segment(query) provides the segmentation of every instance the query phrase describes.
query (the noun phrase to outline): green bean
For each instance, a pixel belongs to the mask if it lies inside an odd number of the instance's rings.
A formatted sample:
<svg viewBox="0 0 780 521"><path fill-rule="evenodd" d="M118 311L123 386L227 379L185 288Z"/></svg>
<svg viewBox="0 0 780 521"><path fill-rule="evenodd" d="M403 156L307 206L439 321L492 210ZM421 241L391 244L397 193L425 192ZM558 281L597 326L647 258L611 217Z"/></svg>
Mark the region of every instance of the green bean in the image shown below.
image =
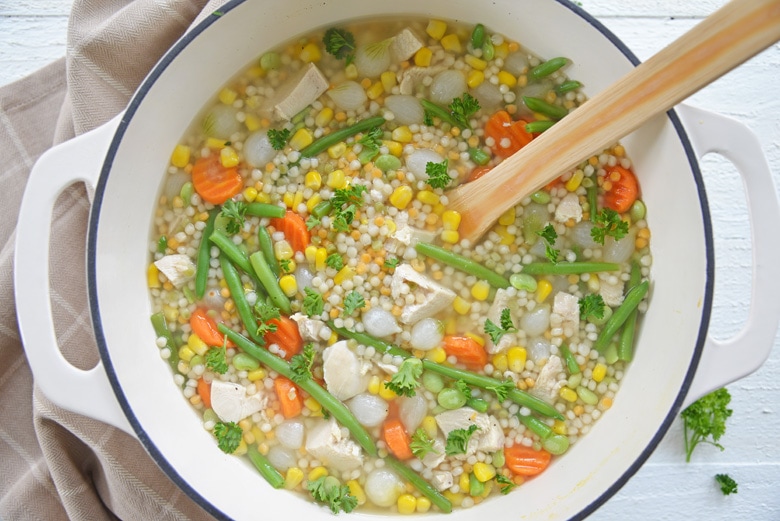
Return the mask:
<svg viewBox="0 0 780 521"><path fill-rule="evenodd" d="M297 385L306 392L324 408L342 425L350 431L358 444L371 456L377 455L377 448L371 436L346 406L311 378L298 379ZM217 328L239 347L244 352L248 354L270 369L289 379L293 379L293 373L288 363L283 359L256 344L246 337L232 330L224 324L220 323Z"/></svg>
<svg viewBox="0 0 780 521"><path fill-rule="evenodd" d="M425 99L420 99L420 103L427 112L436 117L449 124L453 127L458 127L463 129L468 128L456 120L449 111L430 101Z"/></svg>
<svg viewBox="0 0 780 521"><path fill-rule="evenodd" d="M166 253L168 245L167 236L163 235L158 239L157 246L157 252L164 255Z"/></svg>
<svg viewBox="0 0 780 521"><path fill-rule="evenodd" d="M263 254L274 276L279 276L280 270L279 265L274 253L273 246L273 241L269 231L268 231L267 227L261 226L258 229L258 242L260 250Z"/></svg>
<svg viewBox="0 0 780 521"><path fill-rule="evenodd" d="M538 120L536 121L530 122L525 125L525 131L532 134L537 133L542 133L552 127L556 122L552 120Z"/></svg>
<svg viewBox="0 0 780 521"><path fill-rule="evenodd" d="M649 287L649 281L644 281L630 289L624 299L622 304L616 309L610 319L605 325L593 346L597 351L602 351L612 339L615 334L626 321L633 310L637 307L648 291Z"/></svg>
<svg viewBox="0 0 780 521"><path fill-rule="evenodd" d="M489 405L487 401L481 398L471 398L466 401L467 406L479 412L485 413L488 409Z"/></svg>
<svg viewBox="0 0 780 521"><path fill-rule="evenodd" d="M270 462L266 456L259 452L255 443L251 444L247 444L247 456L261 475L273 488L278 489L284 485L285 481L284 477Z"/></svg>
<svg viewBox="0 0 780 521"><path fill-rule="evenodd" d="M554 89L557 94L564 94L568 92L576 90L582 87L582 83L576 80L567 80L560 84L555 87Z"/></svg>
<svg viewBox="0 0 780 521"><path fill-rule="evenodd" d="M214 230L209 237L210 241L214 243L234 264L252 277L256 275L253 269L248 256L233 242L231 238L218 230Z"/></svg>
<svg viewBox="0 0 780 521"><path fill-rule="evenodd" d="M239 272L224 253L221 253L219 257L220 265L228 288L236 309L243 324L250 337L256 342L263 343L262 339L257 336L257 320L254 315L251 305L248 302L244 291Z"/></svg>
<svg viewBox="0 0 780 521"><path fill-rule="evenodd" d="M411 483L420 493L426 497L437 507L444 513L451 513L452 509L452 505L450 501L435 488L412 469L392 456L388 456L384 458L385 463L399 474L407 481Z"/></svg>
<svg viewBox="0 0 780 521"><path fill-rule="evenodd" d="M492 286L498 288L508 288L511 284L506 278L474 261L453 252L429 243L419 242L414 246L417 252L427 256L486 281Z"/></svg>
<svg viewBox="0 0 780 521"><path fill-rule="evenodd" d="M530 69L527 76L532 80L538 80L548 76L560 69L569 63L569 60L563 57L555 57L557 58L552 58Z"/></svg>
<svg viewBox="0 0 780 521"><path fill-rule="evenodd" d="M554 432L551 427L542 421L530 415L526 416L518 413L516 416L527 428L539 436L542 442L543 448L552 454L557 455L563 454L569 447L569 442L567 437Z"/></svg>
<svg viewBox="0 0 780 521"><path fill-rule="evenodd" d="M480 49L485 41L486 33L484 25L479 22L474 28L471 35L471 41L473 49Z"/></svg>
<svg viewBox="0 0 780 521"><path fill-rule="evenodd" d="M555 264L544 262L529 263L523 266L522 273L533 275L552 275L575 274L616 271L620 269L619 265L614 263L598 262L586 262L560 262Z"/></svg>
<svg viewBox="0 0 780 521"><path fill-rule="evenodd" d="M328 201L323 201L319 203L312 209L311 214L316 218L320 219L331 212L332 208L332 204Z"/></svg>
<svg viewBox="0 0 780 521"><path fill-rule="evenodd" d="M361 132L383 125L386 120L382 117L377 116L365 119L357 122L350 126L340 129L318 139L300 151L301 157L312 157L327 149L331 146L339 143Z"/></svg>
<svg viewBox="0 0 780 521"><path fill-rule="evenodd" d="M277 277L273 273L262 251L254 252L250 257L251 265L272 302L284 315L291 315L291 304L289 299L284 293L279 285Z"/></svg>
<svg viewBox="0 0 780 521"><path fill-rule="evenodd" d="M633 359L633 347L635 335L637 318L638 318L638 310L634 309L627 318L620 335L617 348L618 355L618 359L629 362ZM633 262L628 283L628 291L638 285L641 279L641 268L637 262Z"/></svg>
<svg viewBox="0 0 780 521"><path fill-rule="evenodd" d="M595 223L597 218L598 210L598 186L595 182L586 188L586 195L589 206L589 217L590 221Z"/></svg>
<svg viewBox="0 0 780 521"><path fill-rule="evenodd" d="M490 160L490 155L480 148L474 147L468 148L468 152L470 159L479 165L483 166L487 164Z"/></svg>
<svg viewBox="0 0 780 521"><path fill-rule="evenodd" d="M524 96L522 96L523 101L528 108L533 111L556 120L559 120L568 115L568 109L561 106L551 104L539 98Z"/></svg>
<svg viewBox="0 0 780 521"><path fill-rule="evenodd" d="M151 315L151 320L156 336L165 338L166 342L166 347L169 349L170 355L167 360L169 364L175 373L179 373L178 367L179 361L178 348L171 332L167 325L163 312L158 312Z"/></svg>
<svg viewBox="0 0 780 521"><path fill-rule="evenodd" d="M251 216L275 218L279 218L284 217L286 210L282 206L264 203L254 202L246 205L246 214Z"/></svg>
<svg viewBox="0 0 780 521"><path fill-rule="evenodd" d="M566 365L566 367L570 375L580 373L580 368L577 362L575 357L566 344L561 344L560 349L561 353Z"/></svg>

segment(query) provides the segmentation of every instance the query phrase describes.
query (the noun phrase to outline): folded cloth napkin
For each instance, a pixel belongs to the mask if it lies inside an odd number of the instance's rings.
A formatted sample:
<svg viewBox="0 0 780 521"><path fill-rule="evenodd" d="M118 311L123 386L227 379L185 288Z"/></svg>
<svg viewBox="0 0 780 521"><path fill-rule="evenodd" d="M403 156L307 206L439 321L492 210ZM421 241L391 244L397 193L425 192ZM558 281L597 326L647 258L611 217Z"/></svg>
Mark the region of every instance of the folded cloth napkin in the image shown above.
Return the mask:
<svg viewBox="0 0 780 521"><path fill-rule="evenodd" d="M211 519L210 515L179 489L156 465L139 443L127 434L94 420L58 408L39 391L29 371L17 326L13 287L13 260L16 222L25 184L34 161L49 147L99 126L124 109L137 86L166 50L191 27L220 6L225 0L74 0L69 22L66 57L23 79L0 90L0 195L0 345L0 520L98 520L102 519L177 520ZM88 313L84 257L89 201L84 186L73 186L62 193L54 212L51 248L51 301L58 340L65 357L78 368L90 368L99 360Z"/></svg>

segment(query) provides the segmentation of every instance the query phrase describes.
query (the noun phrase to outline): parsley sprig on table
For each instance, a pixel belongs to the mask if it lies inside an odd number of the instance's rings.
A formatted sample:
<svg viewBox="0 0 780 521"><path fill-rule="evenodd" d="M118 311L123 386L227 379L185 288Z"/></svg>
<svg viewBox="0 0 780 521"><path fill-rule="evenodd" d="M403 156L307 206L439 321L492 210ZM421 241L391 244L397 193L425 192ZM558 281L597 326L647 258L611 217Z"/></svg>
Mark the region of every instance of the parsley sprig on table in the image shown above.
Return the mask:
<svg viewBox="0 0 780 521"><path fill-rule="evenodd" d="M738 493L738 486L736 481L727 474L716 474L715 477L716 482L719 484L721 492L725 495L728 495L734 493Z"/></svg>
<svg viewBox="0 0 780 521"><path fill-rule="evenodd" d="M701 443L706 443L714 446L723 451L724 447L717 442L726 431L726 421L732 414L733 410L728 408L731 398L730 394L726 388L721 388L700 398L682 411L680 415L683 421L686 459L689 463L693 450Z"/></svg>
<svg viewBox="0 0 780 521"><path fill-rule="evenodd" d="M428 178L427 183L433 188L446 188L451 183L452 179L449 175L448 170L448 160L446 159L440 163L428 162L425 169Z"/></svg>

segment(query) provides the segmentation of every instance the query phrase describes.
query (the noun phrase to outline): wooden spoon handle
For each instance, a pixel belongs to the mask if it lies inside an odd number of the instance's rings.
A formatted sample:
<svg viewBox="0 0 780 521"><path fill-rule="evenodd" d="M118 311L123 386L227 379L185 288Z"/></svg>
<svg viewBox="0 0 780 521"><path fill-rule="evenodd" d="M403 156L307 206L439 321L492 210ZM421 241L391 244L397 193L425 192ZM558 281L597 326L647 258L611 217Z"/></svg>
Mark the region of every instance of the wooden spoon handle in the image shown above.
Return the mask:
<svg viewBox="0 0 780 521"><path fill-rule="evenodd" d="M613 144L655 115L665 112L690 95L780 39L780 0L732 0L667 47L582 105L519 151L505 160L484 176L450 191L448 207L461 212L460 239L476 240L511 206L594 154Z"/></svg>

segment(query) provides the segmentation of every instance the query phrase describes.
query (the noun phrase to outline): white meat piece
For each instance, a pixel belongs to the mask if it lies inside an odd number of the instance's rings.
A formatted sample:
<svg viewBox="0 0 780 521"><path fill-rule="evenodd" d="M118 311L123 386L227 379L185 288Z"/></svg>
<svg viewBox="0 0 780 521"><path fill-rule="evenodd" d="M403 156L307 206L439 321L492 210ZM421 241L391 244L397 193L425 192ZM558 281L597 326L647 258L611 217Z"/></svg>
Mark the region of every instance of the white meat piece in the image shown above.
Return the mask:
<svg viewBox="0 0 780 521"><path fill-rule="evenodd" d="M351 439L343 436L341 429L332 417L328 420L316 420L315 424L308 429L305 445L306 451L327 466L339 471L353 470L362 466L363 462L363 456L361 447Z"/></svg>
<svg viewBox="0 0 780 521"><path fill-rule="evenodd" d="M408 264L401 264L395 269L391 283L391 293L394 299L401 296L403 286L411 284L410 291L415 297L415 303L405 305L401 312L400 321L405 324L411 324L434 315L452 304L456 296L454 292L418 272Z"/></svg>
<svg viewBox="0 0 780 521"><path fill-rule="evenodd" d="M487 428L481 429L473 434L479 435L477 439L478 443L477 450L488 453L497 451L503 448L505 439L503 430L497 418L489 414Z"/></svg>
<svg viewBox="0 0 780 521"><path fill-rule="evenodd" d="M274 113L281 119L289 120L302 110L315 101L329 88L329 82L320 70L313 63L309 63L298 75L289 80L282 86L277 89L281 97L274 100Z"/></svg>
<svg viewBox="0 0 780 521"><path fill-rule="evenodd" d="M400 62L411 58L419 49L423 47L423 43L411 29L405 28L393 38L390 48L391 54L396 61Z"/></svg>
<svg viewBox="0 0 780 521"><path fill-rule="evenodd" d="M251 415L266 408L268 399L267 397L259 392L250 396L247 396L245 387L240 384L218 380L214 380L211 384L210 396L211 400L212 408L222 421L227 422L238 422Z"/></svg>
<svg viewBox="0 0 780 521"><path fill-rule="evenodd" d="M569 193L562 199L556 208L555 215L555 220L559 222L566 222L570 219L574 219L576 223L581 221L583 213L582 206L580 205L578 196L574 193Z"/></svg>
<svg viewBox="0 0 780 521"><path fill-rule="evenodd" d="M570 329L574 331L578 329L580 320L579 299L575 296L566 292L560 291L554 296L553 312L561 316L563 329Z"/></svg>
<svg viewBox="0 0 780 521"><path fill-rule="evenodd" d="M368 371L370 364L363 363L356 354L348 346L347 341L339 341L328 347L323 352L323 372L327 390L338 399L344 401L367 390L369 381Z"/></svg>
<svg viewBox="0 0 780 521"><path fill-rule="evenodd" d="M296 313L290 316L290 318L295 321L304 340L319 341L327 341L331 336L332 332L325 322L317 319L313 319L306 316L301 313Z"/></svg>
<svg viewBox="0 0 780 521"><path fill-rule="evenodd" d="M624 281L618 278L616 284L611 284L609 281L610 276L605 276L605 278L599 280L600 286L599 293L607 306L616 307L623 303L624 297Z"/></svg>
<svg viewBox="0 0 780 521"><path fill-rule="evenodd" d="M489 309L486 317L491 320L495 325L500 325L500 320L501 312L506 308L510 309L510 316L512 309L512 300L507 290L499 288L496 292L494 300ZM518 345L517 341L517 337L515 333L505 333L499 340L497 344L493 343L489 336L487 338L486 345L486 349L489 354L494 354L503 352L515 345ZM512 316L513 323L518 324L519 322L515 316Z"/></svg>
<svg viewBox="0 0 780 521"><path fill-rule="evenodd" d="M438 73L446 69L446 67L441 66L425 67L413 66L405 70L402 75L399 85L399 93L405 95L415 95L415 86L419 83L421 83L424 77L428 76L432 77Z"/></svg>
<svg viewBox="0 0 780 521"><path fill-rule="evenodd" d="M452 487L454 483L454 479L452 473L448 471L434 471L432 474L431 482L434 487L440 492L448 489Z"/></svg>
<svg viewBox="0 0 780 521"><path fill-rule="evenodd" d="M180 287L195 276L196 271L196 267L188 255L180 254L167 255L154 262L154 264L176 288Z"/></svg>
<svg viewBox="0 0 780 521"><path fill-rule="evenodd" d="M391 234L391 238L395 239L407 246L413 246L419 242L432 242L436 237L436 232L434 231L423 230L406 225L398 228Z"/></svg>
<svg viewBox="0 0 780 521"><path fill-rule="evenodd" d="M433 440L433 451L427 453L421 460L424 465L429 468L434 468L441 464L444 460L446 455L445 450L445 443L443 439L438 437Z"/></svg>
<svg viewBox="0 0 780 521"><path fill-rule="evenodd" d="M556 355L551 355L546 363L539 372L539 375L531 391L535 396L552 404L556 399L559 391L563 383L561 377L564 369L562 363L561 358Z"/></svg>
<svg viewBox="0 0 780 521"><path fill-rule="evenodd" d="M461 407L461 408L442 412L435 416L436 423L446 438L453 429L467 429L472 425L479 427L470 437L465 455L459 455L464 458L472 455L477 451L492 452L501 449L504 443L504 433L497 419L485 413L480 413L470 407Z"/></svg>

